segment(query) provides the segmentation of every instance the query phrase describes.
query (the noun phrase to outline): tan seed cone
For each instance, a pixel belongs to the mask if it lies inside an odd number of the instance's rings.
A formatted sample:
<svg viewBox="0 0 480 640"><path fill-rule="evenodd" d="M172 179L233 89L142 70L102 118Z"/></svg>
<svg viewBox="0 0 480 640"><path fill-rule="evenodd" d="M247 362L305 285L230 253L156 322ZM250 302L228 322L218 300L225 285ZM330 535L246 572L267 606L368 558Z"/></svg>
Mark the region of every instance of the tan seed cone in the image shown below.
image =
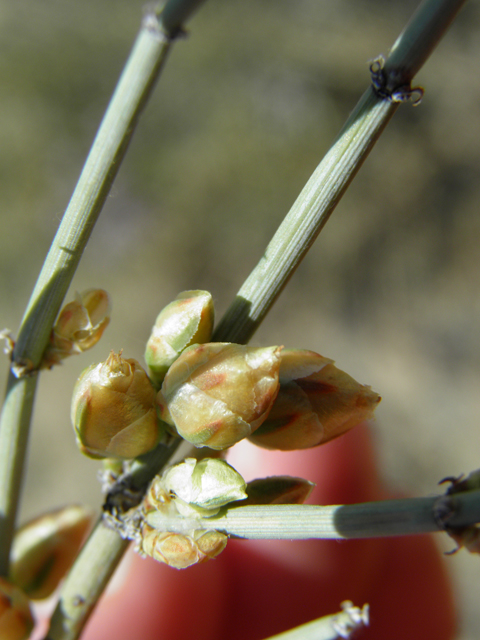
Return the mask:
<svg viewBox="0 0 480 640"><path fill-rule="evenodd" d="M249 439L256 445L271 449L289 450L310 448L327 442L343 434L361 422L372 418L374 410L382 398L367 386L360 384L347 374L334 366L333 361L311 351L286 350L281 353L280 382L280 390L266 421L262 425Z"/></svg>
<svg viewBox="0 0 480 640"><path fill-rule="evenodd" d="M218 450L227 448L254 432L267 417L277 394L281 347L257 348L228 343L209 343L202 345L194 345L186 349L169 369L157 398L160 415L164 421L175 427L176 432L186 440L199 447L206 446Z"/></svg>
<svg viewBox="0 0 480 640"><path fill-rule="evenodd" d="M86 369L81 375L75 387L72 400L72 420L77 438L77 442L82 452L92 457L134 458L147 452L154 448L159 440L160 429L155 406L155 391L146 373L136 360L122 358L120 354L112 352L105 362Z"/></svg>

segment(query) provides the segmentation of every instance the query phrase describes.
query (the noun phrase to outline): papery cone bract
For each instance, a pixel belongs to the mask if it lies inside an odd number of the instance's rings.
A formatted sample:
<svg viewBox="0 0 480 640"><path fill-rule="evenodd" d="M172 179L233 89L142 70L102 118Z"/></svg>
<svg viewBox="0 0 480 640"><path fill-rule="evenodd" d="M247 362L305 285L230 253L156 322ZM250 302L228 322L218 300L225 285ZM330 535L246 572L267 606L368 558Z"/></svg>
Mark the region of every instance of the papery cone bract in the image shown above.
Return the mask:
<svg viewBox="0 0 480 640"><path fill-rule="evenodd" d="M34 626L34 621L30 607L29 600L21 588L0 577L0 640L27 640Z"/></svg>
<svg viewBox="0 0 480 640"><path fill-rule="evenodd" d="M61 311L51 334L50 341L42 361L42 367L52 367L66 357L81 353L91 348L99 341L110 321L111 302L108 293L101 289L90 289L79 294L77 293L74 301L65 305Z"/></svg>
<svg viewBox="0 0 480 640"><path fill-rule="evenodd" d="M74 562L84 538L93 523L94 511L90 508L80 505L71 505L40 516L29 522L18 530L15 535L12 546L9 578L22 589L32 600L43 599L51 595Z"/></svg>
<svg viewBox="0 0 480 640"><path fill-rule="evenodd" d="M249 438L255 444L264 448L286 450L310 448L327 442L341 435L363 421L371 418L380 398L370 387L358 383L347 374L334 366L333 361L311 351L295 350L284 350L281 354L280 379L280 390L267 419Z"/></svg>
<svg viewBox="0 0 480 640"><path fill-rule="evenodd" d="M160 313L157 318L146 347L145 358L152 381L159 387L163 380L168 369L186 347L196 343L204 343L209 341L212 335L214 320L214 309L212 297L210 292L199 290L181 292L175 300L166 306Z"/></svg>
<svg viewBox="0 0 480 640"><path fill-rule="evenodd" d="M72 400L72 420L77 438L77 442L82 452L92 457L134 458L147 452L154 448L158 442L160 434L160 425L156 414L155 401L155 390L146 373L135 359L125 359L113 352L105 362L90 367L82 373L75 387Z"/></svg>
<svg viewBox="0 0 480 640"><path fill-rule="evenodd" d="M193 345L187 348L169 369L157 397L159 412L163 420L174 427L178 434L196 446L207 446L213 449L225 449L254 432L266 418L278 391L278 377L281 347L256 348L230 343L209 343L202 345Z"/></svg>

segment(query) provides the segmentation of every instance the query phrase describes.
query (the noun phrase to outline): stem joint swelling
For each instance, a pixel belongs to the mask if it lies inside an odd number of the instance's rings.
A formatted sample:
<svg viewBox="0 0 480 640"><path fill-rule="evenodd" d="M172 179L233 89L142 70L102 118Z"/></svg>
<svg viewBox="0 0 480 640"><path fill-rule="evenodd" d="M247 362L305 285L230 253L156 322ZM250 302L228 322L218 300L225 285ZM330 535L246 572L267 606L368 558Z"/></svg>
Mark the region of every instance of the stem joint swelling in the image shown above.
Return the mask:
<svg viewBox="0 0 480 640"><path fill-rule="evenodd" d="M412 99L412 106L419 106L424 94L424 90L421 86L411 87L410 81L406 81L402 74L394 69L385 70L385 59L381 54L371 62L369 67L372 80L372 86L377 96L393 103L407 102Z"/></svg>

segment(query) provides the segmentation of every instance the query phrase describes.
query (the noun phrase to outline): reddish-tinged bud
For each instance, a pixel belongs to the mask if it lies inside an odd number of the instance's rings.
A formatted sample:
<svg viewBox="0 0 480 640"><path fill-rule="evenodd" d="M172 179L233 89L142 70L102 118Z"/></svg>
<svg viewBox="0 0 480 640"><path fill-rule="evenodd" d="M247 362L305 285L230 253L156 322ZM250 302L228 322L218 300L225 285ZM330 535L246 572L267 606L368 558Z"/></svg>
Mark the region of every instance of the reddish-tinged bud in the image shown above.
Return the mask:
<svg viewBox="0 0 480 640"><path fill-rule="evenodd" d="M206 446L218 450L227 448L254 432L266 418L278 391L278 377L281 347L257 348L227 343L208 343L204 345L193 345L185 350L169 369L157 398L160 413L163 420L174 427L179 435L198 447Z"/></svg>
<svg viewBox="0 0 480 640"><path fill-rule="evenodd" d="M289 450L309 448L322 444L341 435L363 421L371 418L380 397L368 387L358 383L346 373L336 368L330 360L310 351L292 350L284 350L281 354L280 379L280 390L266 421L248 438L256 445L271 449Z"/></svg>
<svg viewBox="0 0 480 640"><path fill-rule="evenodd" d="M48 598L72 565L83 541L93 522L94 510L80 505L72 505L41 516L31 521L22 527L16 532L12 546L10 572L10 579L21 588L33 600Z"/></svg>
<svg viewBox="0 0 480 640"><path fill-rule="evenodd" d="M160 429L155 406L155 391L146 373L135 359L125 359L113 352L104 363L93 365L83 372L77 382L73 394L71 415L79 446L82 452L92 457L134 458L153 449L159 441Z"/></svg>
<svg viewBox="0 0 480 640"><path fill-rule="evenodd" d="M3 578L0 578L0 640L27 640L34 626L34 622L30 607L29 600L23 591L17 586L12 584Z"/></svg>
<svg viewBox="0 0 480 640"><path fill-rule="evenodd" d="M147 344L145 355L145 360L149 368L150 376L153 381L159 388L168 369L184 349L192 344L209 342L212 333L214 320L214 310L212 296L208 291L194 290L180 293L177 298L163 309L158 316Z"/></svg>
<svg viewBox="0 0 480 640"><path fill-rule="evenodd" d="M93 347L100 339L110 320L111 303L107 292L100 289L91 289L76 295L76 299L63 308L52 331L49 344L42 360L42 367L47 368L59 363L63 358L83 352Z"/></svg>

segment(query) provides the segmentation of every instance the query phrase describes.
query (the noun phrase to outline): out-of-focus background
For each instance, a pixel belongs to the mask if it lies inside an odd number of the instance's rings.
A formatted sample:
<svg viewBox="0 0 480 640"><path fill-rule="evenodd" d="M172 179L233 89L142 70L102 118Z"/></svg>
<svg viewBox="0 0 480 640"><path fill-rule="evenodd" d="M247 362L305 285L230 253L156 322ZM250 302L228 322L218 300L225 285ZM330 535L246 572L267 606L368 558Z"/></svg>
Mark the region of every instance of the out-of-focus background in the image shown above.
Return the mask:
<svg viewBox="0 0 480 640"><path fill-rule="evenodd" d="M21 515L22 521L45 508L80 500L99 506L98 463L78 455L69 418L70 394L79 371L116 349L142 361L145 342L158 311L182 290L201 288L212 291L220 317L369 82L368 61L388 50L418 3L414 0L210 0L190 22L188 37L176 43L77 272L71 293L95 286L109 290L114 306L111 325L97 348L40 377ZM279 344L312 349L335 359L339 366L383 395L374 429L383 475L393 490L419 496L436 493L439 479L479 468L480 342L480 5L470 2L417 78L427 91L421 107L402 106L251 344ZM140 25L142 1L18 0L0 4L0 326L16 330L37 275L63 213L103 113ZM449 558L461 610L461 640L477 639L480 619L478 608L479 560L463 551ZM444 551L454 544L438 536ZM7 360L0 371L0 383L4 385Z"/></svg>

